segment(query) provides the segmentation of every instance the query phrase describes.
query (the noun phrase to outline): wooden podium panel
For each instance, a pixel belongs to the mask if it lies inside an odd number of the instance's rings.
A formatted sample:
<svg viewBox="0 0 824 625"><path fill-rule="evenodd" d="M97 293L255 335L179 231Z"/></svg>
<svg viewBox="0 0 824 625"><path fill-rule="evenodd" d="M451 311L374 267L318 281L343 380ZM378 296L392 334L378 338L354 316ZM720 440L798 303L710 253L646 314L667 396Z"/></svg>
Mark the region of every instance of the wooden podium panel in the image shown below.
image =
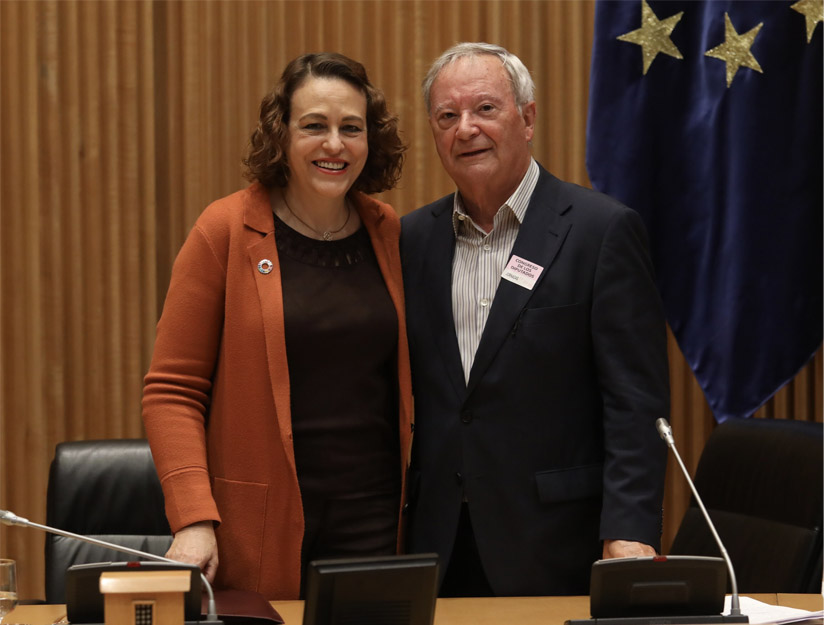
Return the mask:
<svg viewBox="0 0 824 625"><path fill-rule="evenodd" d="M589 598L585 596L572 597L521 597L437 599L435 625L562 625L568 619L589 617ZM7 616L6 622L10 624L17 623L31 625L54 625L65 622L65 605L21 605ZM813 611L822 610L824 602L820 594L754 594L749 596L764 603ZM303 616L303 601L274 601L273 605L288 625L301 625Z"/></svg>
<svg viewBox="0 0 824 625"><path fill-rule="evenodd" d="M434 625L563 625L567 619L589 618L589 596L577 596L573 597L518 597L437 599ZM814 611L823 609L822 595L806 594L758 594L749 596L764 603ZM288 625L301 625L303 616L303 601L277 601L272 603Z"/></svg>
<svg viewBox="0 0 824 625"><path fill-rule="evenodd" d="M589 598L585 596L576 597L522 597L488 598L446 598L437 600L434 625L561 625L570 618L587 618L589 614ZM288 625L301 625L303 616L303 601L277 601L272 604Z"/></svg>

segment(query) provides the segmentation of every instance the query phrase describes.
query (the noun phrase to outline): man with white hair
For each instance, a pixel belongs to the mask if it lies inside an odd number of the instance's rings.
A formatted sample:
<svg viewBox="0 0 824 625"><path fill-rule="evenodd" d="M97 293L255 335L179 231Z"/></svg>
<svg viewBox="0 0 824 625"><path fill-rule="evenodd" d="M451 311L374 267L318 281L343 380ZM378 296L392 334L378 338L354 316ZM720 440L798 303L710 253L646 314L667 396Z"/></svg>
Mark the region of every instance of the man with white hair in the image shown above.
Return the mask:
<svg viewBox="0 0 824 625"><path fill-rule="evenodd" d="M408 545L412 552L437 552L441 558L441 596L588 594L590 566L597 558L656 554L659 545L666 447L658 438L654 421L670 412L664 314L654 283L644 227L638 215L611 198L556 179L533 159L530 148L536 117L533 81L521 60L500 46L464 42L445 52L432 66L422 86L430 124L441 163L457 185L457 192L415 211L402 219L402 249L416 418L409 488Z"/></svg>

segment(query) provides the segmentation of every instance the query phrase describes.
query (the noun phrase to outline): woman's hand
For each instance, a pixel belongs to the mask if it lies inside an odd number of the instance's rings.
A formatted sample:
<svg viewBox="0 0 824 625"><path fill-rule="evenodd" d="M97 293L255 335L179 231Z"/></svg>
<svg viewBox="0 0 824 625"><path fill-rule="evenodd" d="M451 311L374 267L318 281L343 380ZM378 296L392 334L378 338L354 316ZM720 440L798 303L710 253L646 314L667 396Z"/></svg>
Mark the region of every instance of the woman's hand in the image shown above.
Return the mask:
<svg viewBox="0 0 824 625"><path fill-rule="evenodd" d="M183 528L175 534L173 542L166 555L167 558L184 563L198 565L209 582L213 584L218 565L218 554L213 522L205 521L192 524Z"/></svg>

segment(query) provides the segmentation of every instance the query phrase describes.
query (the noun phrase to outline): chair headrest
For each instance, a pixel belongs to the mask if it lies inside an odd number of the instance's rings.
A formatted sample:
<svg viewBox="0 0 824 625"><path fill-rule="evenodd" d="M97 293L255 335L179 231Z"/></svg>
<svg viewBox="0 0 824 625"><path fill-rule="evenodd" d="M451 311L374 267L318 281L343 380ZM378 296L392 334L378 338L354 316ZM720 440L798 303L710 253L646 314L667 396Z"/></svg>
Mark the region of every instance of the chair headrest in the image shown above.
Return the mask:
<svg viewBox="0 0 824 625"><path fill-rule="evenodd" d="M713 431L701 455L695 477L696 486L708 508L729 511L807 528L822 527L822 493L824 486L822 467L824 460L824 427L822 423L793 420L763 419L728 419Z"/></svg>
<svg viewBox="0 0 824 625"><path fill-rule="evenodd" d="M51 465L48 490L47 524L64 530L82 534L109 535L125 534L148 535L170 535L170 529L164 515L163 496L148 443L145 439L116 439L63 442L57 445L54 459Z"/></svg>

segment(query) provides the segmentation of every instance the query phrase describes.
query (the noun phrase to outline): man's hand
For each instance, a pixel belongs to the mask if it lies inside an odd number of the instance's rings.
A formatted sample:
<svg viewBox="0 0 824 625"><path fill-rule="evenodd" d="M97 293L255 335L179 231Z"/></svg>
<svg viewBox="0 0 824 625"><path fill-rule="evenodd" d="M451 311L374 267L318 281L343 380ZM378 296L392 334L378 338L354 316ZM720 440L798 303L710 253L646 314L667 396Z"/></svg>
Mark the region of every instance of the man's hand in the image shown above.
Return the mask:
<svg viewBox="0 0 824 625"><path fill-rule="evenodd" d="M198 565L211 585L214 580L218 565L218 554L214 530L213 521L203 521L183 528L176 533L172 545L166 554L166 558L185 563Z"/></svg>
<svg viewBox="0 0 824 625"><path fill-rule="evenodd" d="M622 557L655 556L656 552L651 546L638 542L622 540L605 540L603 547L603 559L617 558Z"/></svg>

